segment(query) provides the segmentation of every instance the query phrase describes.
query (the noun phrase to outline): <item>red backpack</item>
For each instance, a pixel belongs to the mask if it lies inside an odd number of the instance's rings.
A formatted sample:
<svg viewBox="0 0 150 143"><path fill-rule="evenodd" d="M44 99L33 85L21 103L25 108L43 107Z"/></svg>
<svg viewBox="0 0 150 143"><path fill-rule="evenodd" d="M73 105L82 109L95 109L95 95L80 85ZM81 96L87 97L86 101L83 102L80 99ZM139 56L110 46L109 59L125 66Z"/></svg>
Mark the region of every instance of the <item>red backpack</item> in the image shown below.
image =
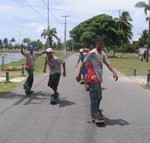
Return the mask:
<svg viewBox="0 0 150 143"><path fill-rule="evenodd" d="M85 81L88 83L97 83L101 82L95 73L92 63L88 63L88 73L87 73Z"/></svg>

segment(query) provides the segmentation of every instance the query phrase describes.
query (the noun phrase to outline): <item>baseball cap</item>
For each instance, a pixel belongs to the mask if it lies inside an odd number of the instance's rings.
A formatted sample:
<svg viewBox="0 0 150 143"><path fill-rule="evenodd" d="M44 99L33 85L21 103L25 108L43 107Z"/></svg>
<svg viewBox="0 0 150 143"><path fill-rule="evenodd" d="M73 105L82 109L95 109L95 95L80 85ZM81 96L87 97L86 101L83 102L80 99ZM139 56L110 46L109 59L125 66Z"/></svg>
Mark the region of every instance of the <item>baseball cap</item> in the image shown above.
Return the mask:
<svg viewBox="0 0 150 143"><path fill-rule="evenodd" d="M47 47L46 52L50 53L48 52L53 52L53 49L49 48L48 49Z"/></svg>
<svg viewBox="0 0 150 143"><path fill-rule="evenodd" d="M81 53L85 51L82 49L79 50L80 54Z"/></svg>
<svg viewBox="0 0 150 143"><path fill-rule="evenodd" d="M34 49L33 45L29 45L28 48L28 50L34 50Z"/></svg>

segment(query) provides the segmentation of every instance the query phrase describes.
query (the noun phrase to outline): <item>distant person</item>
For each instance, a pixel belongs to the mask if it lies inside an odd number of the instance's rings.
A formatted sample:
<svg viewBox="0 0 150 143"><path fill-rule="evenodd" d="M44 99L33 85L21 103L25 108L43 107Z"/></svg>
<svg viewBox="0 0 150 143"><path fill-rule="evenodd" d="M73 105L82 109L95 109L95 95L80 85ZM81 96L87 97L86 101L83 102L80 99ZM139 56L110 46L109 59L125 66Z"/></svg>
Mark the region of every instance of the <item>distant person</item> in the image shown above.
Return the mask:
<svg viewBox="0 0 150 143"><path fill-rule="evenodd" d="M87 56L85 58L81 66L78 74L76 78L77 81L79 82L81 79L81 74L82 70L86 63L90 64L89 65L87 77L86 79L89 84L90 97L91 103L91 115L92 119L97 120L104 120L104 118L100 109L100 103L102 99L102 90L101 86L102 78L103 62L113 74L113 78L114 76L115 80L118 80L118 76L115 70L111 65L107 58L107 57L102 49L104 48L104 42L102 39L98 39L96 42L95 48L89 52Z"/></svg>
<svg viewBox="0 0 150 143"><path fill-rule="evenodd" d="M142 61L146 59L147 51L145 49L144 52L142 55L140 60Z"/></svg>
<svg viewBox="0 0 150 143"><path fill-rule="evenodd" d="M48 64L49 68L49 76L48 85L51 89L52 87L52 89L54 93L50 96L53 97L55 99L57 99L59 96L59 94L57 90L58 89L58 85L60 80L61 72L61 65L63 69L62 75L65 77L66 75L66 67L65 62L64 60L57 57L53 55L53 50L51 48L47 48L46 50L46 54L44 67L43 72L46 73L46 68Z"/></svg>
<svg viewBox="0 0 150 143"><path fill-rule="evenodd" d="M34 52L34 47L33 45L29 45L28 47L28 51L30 52L24 52L23 49L24 46L22 44L20 47L22 55L24 55L26 57L25 70L27 71L28 75L27 79L24 84L25 93L27 94L31 94L32 92L32 90L31 89L33 84L34 78L35 62L37 57L43 55L41 54L45 53L45 51L43 52Z"/></svg>
<svg viewBox="0 0 150 143"><path fill-rule="evenodd" d="M80 49L79 52L79 56L76 67L77 67L80 62L83 63L84 59L86 55L86 54L83 49ZM84 84L85 83L85 79L87 72L87 70L86 65L82 70L82 74L81 72L82 76L81 84Z"/></svg>

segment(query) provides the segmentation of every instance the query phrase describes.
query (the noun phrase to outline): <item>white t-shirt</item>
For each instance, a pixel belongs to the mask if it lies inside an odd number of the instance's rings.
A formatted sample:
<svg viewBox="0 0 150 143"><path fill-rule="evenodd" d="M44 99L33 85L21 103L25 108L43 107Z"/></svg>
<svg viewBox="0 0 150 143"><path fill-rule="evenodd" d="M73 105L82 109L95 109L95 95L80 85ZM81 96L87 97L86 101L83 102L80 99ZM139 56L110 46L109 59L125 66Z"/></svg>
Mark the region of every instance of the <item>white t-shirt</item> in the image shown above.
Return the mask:
<svg viewBox="0 0 150 143"><path fill-rule="evenodd" d="M52 59L48 59L47 55L45 58L47 62L48 66L49 64L50 71L50 75L54 74L55 73L61 73L61 64L65 63L64 62L64 60L57 58L59 57L53 56L53 58Z"/></svg>

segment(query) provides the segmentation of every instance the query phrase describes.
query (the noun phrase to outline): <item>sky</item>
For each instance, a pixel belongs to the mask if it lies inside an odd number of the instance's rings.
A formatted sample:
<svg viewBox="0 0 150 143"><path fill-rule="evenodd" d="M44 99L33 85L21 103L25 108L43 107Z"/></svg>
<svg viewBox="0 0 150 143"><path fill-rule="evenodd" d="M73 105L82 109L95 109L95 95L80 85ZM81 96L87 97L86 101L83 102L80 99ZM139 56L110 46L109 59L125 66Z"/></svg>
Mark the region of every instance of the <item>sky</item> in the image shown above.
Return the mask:
<svg viewBox="0 0 150 143"><path fill-rule="evenodd" d="M49 24L51 28L56 28L57 32L57 36L60 38L62 42L64 41L65 17L66 15L66 30L67 40L69 40L69 31L73 29L77 25L86 20L97 15L102 14L107 14L115 18L119 18L119 12L128 11L132 19L133 31L132 29L133 35L133 40L138 40L143 30L148 29L148 22L145 21L146 17L144 11L144 9L140 8L135 8L134 4L141 0L53 0L49 0ZM31 40L35 40L39 39L45 43L45 39L41 37L42 30L47 28L48 22L48 0L0 0L0 39L8 38L10 40L13 36L18 44L25 38L30 38ZM148 2L148 0L142 0L142 1Z"/></svg>

